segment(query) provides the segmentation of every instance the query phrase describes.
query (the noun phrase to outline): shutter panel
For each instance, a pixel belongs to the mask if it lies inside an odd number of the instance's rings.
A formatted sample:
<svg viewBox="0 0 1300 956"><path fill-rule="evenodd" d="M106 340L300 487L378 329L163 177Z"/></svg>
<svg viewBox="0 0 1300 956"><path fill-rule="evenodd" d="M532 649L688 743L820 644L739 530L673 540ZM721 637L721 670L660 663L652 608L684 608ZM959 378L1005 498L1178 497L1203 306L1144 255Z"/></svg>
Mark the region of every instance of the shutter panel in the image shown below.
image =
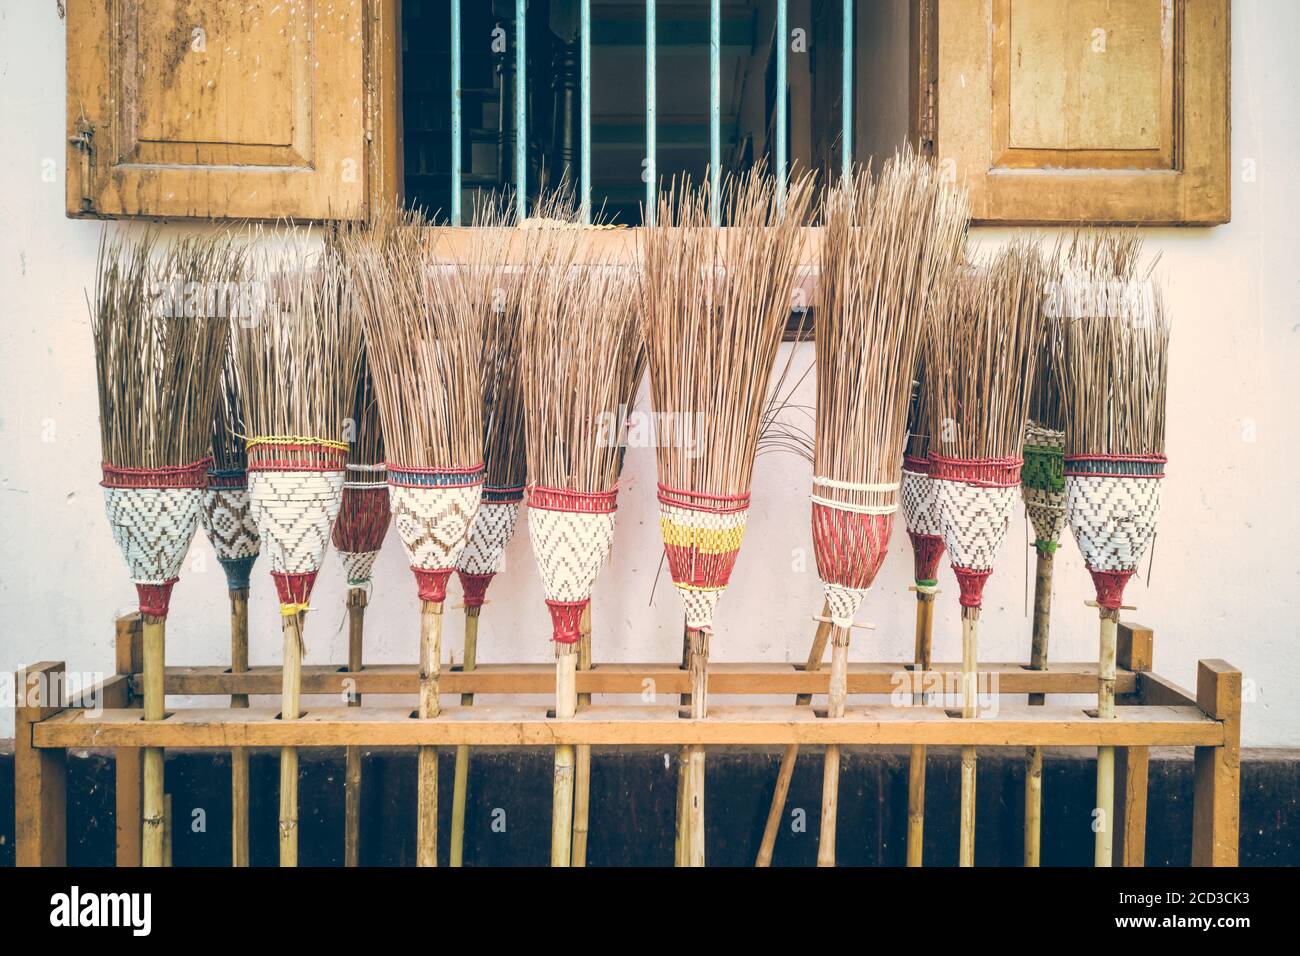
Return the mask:
<svg viewBox="0 0 1300 956"><path fill-rule="evenodd" d="M975 221L1003 223L1102 222L1106 223L1215 224L1229 219L1229 0L938 0L936 156L970 189Z"/></svg>
<svg viewBox="0 0 1300 956"><path fill-rule="evenodd" d="M354 219L366 214L368 181L387 177L374 175L367 133L368 108L393 97L369 97L367 48L380 17L368 18L374 0L106 0L69 0L67 12L68 138L67 212L69 216Z"/></svg>

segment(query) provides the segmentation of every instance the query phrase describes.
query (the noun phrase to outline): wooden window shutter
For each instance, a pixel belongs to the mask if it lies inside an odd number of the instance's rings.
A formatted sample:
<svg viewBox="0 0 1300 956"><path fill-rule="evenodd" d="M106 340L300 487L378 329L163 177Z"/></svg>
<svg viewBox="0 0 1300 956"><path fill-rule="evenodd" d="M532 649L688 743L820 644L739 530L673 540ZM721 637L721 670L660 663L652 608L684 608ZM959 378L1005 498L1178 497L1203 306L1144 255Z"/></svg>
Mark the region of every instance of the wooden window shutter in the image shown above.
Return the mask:
<svg viewBox="0 0 1300 956"><path fill-rule="evenodd" d="M974 220L991 223L1066 223L1218 224L1229 220L1230 133L1229 112L1229 0L937 0L935 154L970 189Z"/></svg>
<svg viewBox="0 0 1300 956"><path fill-rule="evenodd" d="M67 6L68 138L67 212L69 216L294 219L360 218L385 190L395 190L395 71L393 67L396 0L107 0L70 0Z"/></svg>

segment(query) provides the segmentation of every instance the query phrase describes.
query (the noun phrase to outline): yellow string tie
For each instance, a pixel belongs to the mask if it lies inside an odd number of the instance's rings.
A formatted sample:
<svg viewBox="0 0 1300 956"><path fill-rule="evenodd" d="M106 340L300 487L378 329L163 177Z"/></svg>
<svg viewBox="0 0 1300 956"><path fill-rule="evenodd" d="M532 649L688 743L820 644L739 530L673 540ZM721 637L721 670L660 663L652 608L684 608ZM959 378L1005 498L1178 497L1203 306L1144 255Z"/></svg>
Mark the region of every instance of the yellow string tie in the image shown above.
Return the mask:
<svg viewBox="0 0 1300 956"><path fill-rule="evenodd" d="M283 617L291 617L308 610L310 605L306 602L300 603L280 604L280 610Z"/></svg>
<svg viewBox="0 0 1300 956"><path fill-rule="evenodd" d="M306 436L261 436L252 438L247 441L247 447L251 448L257 445L269 444L280 445L321 446L328 448L340 450L347 450L350 446L345 442Z"/></svg>

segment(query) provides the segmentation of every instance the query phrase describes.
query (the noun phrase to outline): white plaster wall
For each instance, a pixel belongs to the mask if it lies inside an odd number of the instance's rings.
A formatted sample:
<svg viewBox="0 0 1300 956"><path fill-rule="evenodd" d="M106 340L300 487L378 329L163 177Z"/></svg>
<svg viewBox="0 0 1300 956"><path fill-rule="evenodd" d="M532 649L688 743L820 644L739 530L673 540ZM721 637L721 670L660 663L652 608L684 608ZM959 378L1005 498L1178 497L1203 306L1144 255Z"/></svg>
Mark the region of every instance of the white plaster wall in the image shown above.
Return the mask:
<svg viewBox="0 0 1300 956"><path fill-rule="evenodd" d="M1132 617L1155 627L1157 670L1194 687L1197 658L1222 657L1242 668L1248 681L1244 741L1253 746L1300 746L1300 654L1295 611L1300 595L1300 569L1291 547L1300 537L1300 512L1293 506L1300 456L1300 271L1299 62L1300 6L1285 0L1239 0L1233 4L1233 222L1214 229L1149 231L1149 250L1161 253L1176 328L1171 366L1169 468L1152 584L1131 586ZM0 0L0 451L0 672L42 659L65 659L72 671L112 671L114 616L134 608L134 593L106 526L100 490L93 363L83 287L91 281L100 223L69 221L64 216L64 27L51 0ZM797 459L768 454L757 464L751 525L731 588L720 605L714 659L802 660L821 600L810 554L807 465ZM679 659L681 612L665 572L655 584L660 552L651 450L630 451L613 559L596 587L596 658L608 661ZM494 584L481 629L480 661L547 660L549 627L525 534L510 549L508 571ZM200 534L175 595L166 649L170 663L218 663L228 659L223 575ZM1017 517L987 595L980 654L986 661L1028 658L1027 539L1023 518ZM909 548L901 530L862 617L878 627L854 636L853 659L907 659L913 651ZM416 659L416 596L397 541L390 539L378 566L365 655L375 663ZM1060 660L1096 657L1095 612L1082 606L1090 587L1072 542L1059 559L1051 655ZM345 660L341 568L331 556L317 588L306 637L309 664ZM279 661L279 622L265 565L259 565L254 584L252 658L255 665ZM956 588L947 571L936 619L936 660L960 656ZM451 612L444 645L458 656L462 636L459 615ZM11 712L0 709L0 737L12 735ZM980 242L1002 242L1005 231L984 230Z"/></svg>

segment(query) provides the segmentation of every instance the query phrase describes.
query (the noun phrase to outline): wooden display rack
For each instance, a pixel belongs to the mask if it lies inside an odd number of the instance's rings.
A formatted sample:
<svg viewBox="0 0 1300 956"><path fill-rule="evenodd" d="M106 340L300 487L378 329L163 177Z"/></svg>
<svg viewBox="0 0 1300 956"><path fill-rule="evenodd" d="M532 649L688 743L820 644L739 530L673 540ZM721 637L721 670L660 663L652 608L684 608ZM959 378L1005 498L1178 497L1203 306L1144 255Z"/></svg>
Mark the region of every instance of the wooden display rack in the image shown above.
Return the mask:
<svg viewBox="0 0 1300 956"><path fill-rule="evenodd" d="M414 719L411 707L309 707L298 721L279 721L277 708L180 708L155 723L141 720L141 627L137 614L117 621L117 674L70 699L64 689L65 664L44 662L18 672L15 734L16 856L18 865L65 865L67 840L66 751L72 747L116 750L116 864L130 867L141 862L141 747L185 748L394 746L715 745L973 745L981 747L1117 747L1115 865L1140 866L1144 863L1149 747L1192 746L1195 750L1192 864L1234 867L1238 860L1241 673L1221 660L1201 660L1194 694L1151 672L1152 631L1137 624L1119 626L1116 720L1099 720L1087 707L1000 699L997 716L971 720L939 707L855 706L841 719L829 720L812 707L783 704L711 707L707 719L684 718L674 696L690 692L689 674L675 664L600 664L577 675L579 694L642 695L650 686L666 705L585 705L573 719L552 719L545 704L446 706L435 720ZM829 674L797 665L710 663L710 696L826 694ZM1096 663L1052 663L1047 671L1016 663L983 663L980 678L995 676L1001 697L1097 693ZM304 666L302 695L417 694L419 669L414 665L376 665L354 673L336 666ZM278 695L279 667L255 667L243 674L215 667L166 667L165 693L191 696ZM442 671L441 694L550 694L555 686L552 665L505 665ZM847 693L888 695L897 690L897 675L914 667L904 663L851 663ZM956 663L933 665L929 674L957 674Z"/></svg>

